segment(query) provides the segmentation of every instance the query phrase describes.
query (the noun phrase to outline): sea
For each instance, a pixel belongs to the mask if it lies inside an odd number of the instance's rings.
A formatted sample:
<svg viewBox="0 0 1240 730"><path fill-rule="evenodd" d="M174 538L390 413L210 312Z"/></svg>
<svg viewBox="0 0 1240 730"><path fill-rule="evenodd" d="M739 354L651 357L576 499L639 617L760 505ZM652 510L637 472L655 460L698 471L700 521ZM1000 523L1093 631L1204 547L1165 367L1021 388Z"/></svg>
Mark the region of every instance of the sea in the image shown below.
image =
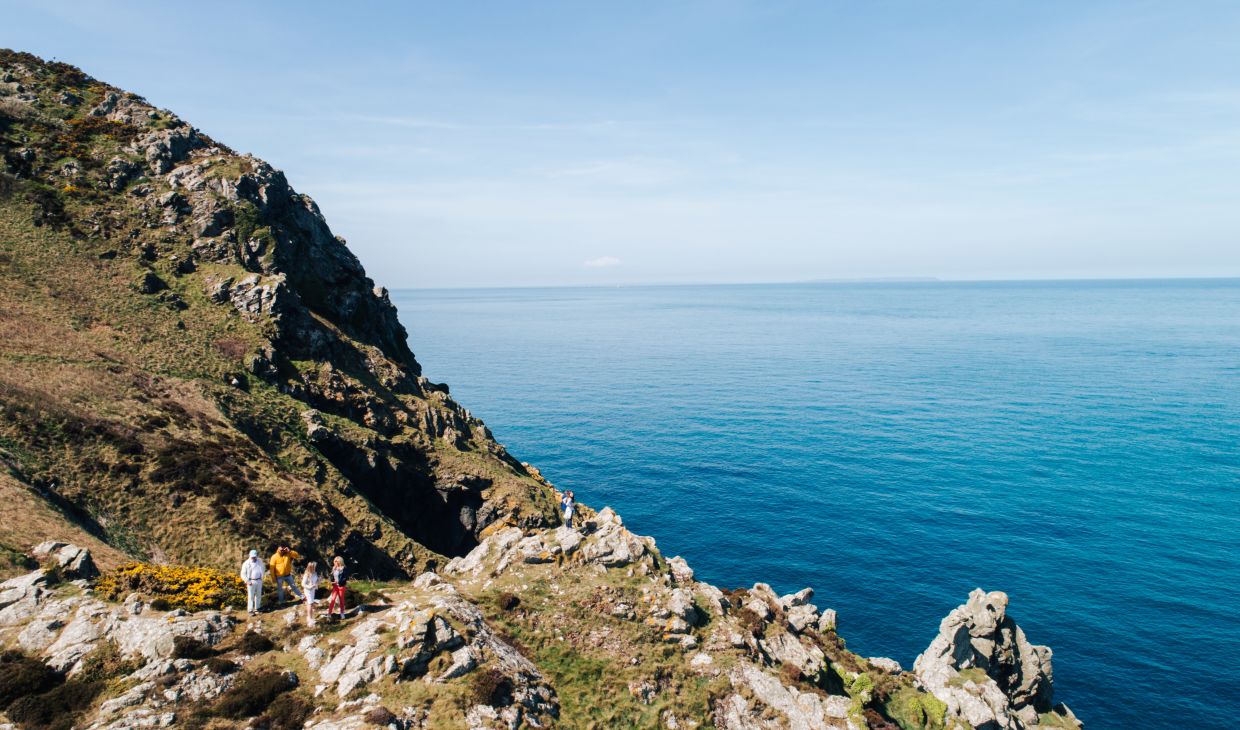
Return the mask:
<svg viewBox="0 0 1240 730"><path fill-rule="evenodd" d="M934 637L940 620L977 588L1007 592L1010 613L1033 642L1053 647L1056 700L1067 703L1089 728L1234 728L1240 724L1240 280L948 282L408 290L392 294L427 377L449 383L453 396L487 424L511 452L592 507L613 506L633 531L654 536L664 554L684 556L700 578L725 588L768 582L780 593L812 586L818 607L838 610L840 633L856 653L894 658L907 668Z"/></svg>

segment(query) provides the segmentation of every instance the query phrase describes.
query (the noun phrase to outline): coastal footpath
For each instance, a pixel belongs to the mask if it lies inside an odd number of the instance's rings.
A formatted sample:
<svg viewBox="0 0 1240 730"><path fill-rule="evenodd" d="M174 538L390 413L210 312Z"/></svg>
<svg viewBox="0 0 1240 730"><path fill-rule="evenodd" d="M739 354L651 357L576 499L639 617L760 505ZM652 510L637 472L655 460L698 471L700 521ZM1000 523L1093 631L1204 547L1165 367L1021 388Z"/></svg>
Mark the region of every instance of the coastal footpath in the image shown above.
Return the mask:
<svg viewBox="0 0 1240 730"><path fill-rule="evenodd" d="M583 508L578 529L563 528L556 517L557 490L533 467L516 460L442 385L424 378L392 305L310 200L266 162L237 153L145 99L90 78L76 67L0 50L0 499L7 512L1 523L0 707L12 727L522 728L549 727L1011 729L1081 727L1068 708L1053 701L1051 649L1031 644L1009 615L1006 595L978 590L948 616L913 667L850 653L836 628L840 618L808 589L782 596L763 583L730 591L698 581L684 560L663 555L652 538L632 534L614 511ZM245 550L290 543L321 565L336 554L367 580L343 622L308 624L299 605L245 616L229 583Z"/></svg>

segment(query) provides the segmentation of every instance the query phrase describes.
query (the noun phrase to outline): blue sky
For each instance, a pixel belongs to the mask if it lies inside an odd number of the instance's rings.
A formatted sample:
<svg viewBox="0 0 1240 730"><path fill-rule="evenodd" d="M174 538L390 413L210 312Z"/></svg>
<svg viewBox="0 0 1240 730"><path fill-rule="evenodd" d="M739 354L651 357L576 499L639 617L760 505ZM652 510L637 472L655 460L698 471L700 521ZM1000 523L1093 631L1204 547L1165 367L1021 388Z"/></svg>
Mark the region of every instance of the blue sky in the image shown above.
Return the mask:
<svg viewBox="0 0 1240 730"><path fill-rule="evenodd" d="M870 277L1017 278L1240 276L1240 2L969 2L273 3L74 2L0 0L0 44L63 60L173 110L209 134L282 168L298 190L312 195L376 280L390 287L773 281Z"/></svg>

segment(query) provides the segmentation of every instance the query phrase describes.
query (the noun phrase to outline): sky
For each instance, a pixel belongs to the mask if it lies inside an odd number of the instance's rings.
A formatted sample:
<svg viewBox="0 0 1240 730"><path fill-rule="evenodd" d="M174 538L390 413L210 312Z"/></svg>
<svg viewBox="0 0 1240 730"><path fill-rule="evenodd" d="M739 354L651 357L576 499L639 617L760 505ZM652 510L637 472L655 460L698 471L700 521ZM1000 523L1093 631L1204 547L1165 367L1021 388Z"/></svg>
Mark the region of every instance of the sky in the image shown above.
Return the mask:
<svg viewBox="0 0 1240 730"><path fill-rule="evenodd" d="M125 2L0 0L0 45L58 59L174 111L216 139L269 161L314 200L377 282L392 288L750 282L917 277L964 279L1240 276L1240 2L1146 1L741 2Z"/></svg>

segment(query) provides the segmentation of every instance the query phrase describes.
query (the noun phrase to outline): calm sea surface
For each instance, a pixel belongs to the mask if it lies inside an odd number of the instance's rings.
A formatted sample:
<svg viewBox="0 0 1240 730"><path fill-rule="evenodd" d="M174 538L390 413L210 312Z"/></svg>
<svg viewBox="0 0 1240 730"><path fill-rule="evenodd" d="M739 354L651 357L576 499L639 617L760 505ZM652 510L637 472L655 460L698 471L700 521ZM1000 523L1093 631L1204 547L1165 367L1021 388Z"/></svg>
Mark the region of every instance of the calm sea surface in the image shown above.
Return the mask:
<svg viewBox="0 0 1240 730"><path fill-rule="evenodd" d="M835 608L850 649L897 659L907 668L934 636L939 621L975 587L1008 592L1011 612L1033 641L1054 648L1056 698L1069 703L1090 728L1235 727L1240 717L1240 387L1240 281L850 284L418 291L396 292L394 298L428 378L449 381L454 397L486 421L503 444L591 506L612 505L638 533L654 535L665 554L685 556L701 578L728 588L769 581L781 593L812 585L818 606Z"/></svg>

